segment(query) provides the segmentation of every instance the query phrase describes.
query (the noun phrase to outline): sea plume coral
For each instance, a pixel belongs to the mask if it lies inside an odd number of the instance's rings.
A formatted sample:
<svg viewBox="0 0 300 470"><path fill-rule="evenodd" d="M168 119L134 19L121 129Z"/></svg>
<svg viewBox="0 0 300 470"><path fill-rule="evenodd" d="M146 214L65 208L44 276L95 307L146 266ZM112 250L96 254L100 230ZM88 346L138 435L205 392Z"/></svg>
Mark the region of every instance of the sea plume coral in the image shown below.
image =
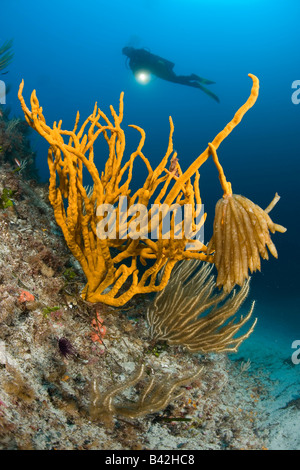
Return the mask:
<svg viewBox="0 0 300 470"><path fill-rule="evenodd" d="M254 306L254 301L248 314L244 317L237 318L236 313L248 295L249 289L249 280L245 282L241 289L229 296L224 291L220 293L216 292L216 286L214 278L211 274L212 266L205 264L200 265L198 260L180 262L173 271L170 281L163 291L159 292L148 308L147 319L150 326L151 336L158 341L165 341L171 345L181 345L191 352L236 352L241 343L251 334L256 323L256 319L246 333L238 337L235 336L244 325L250 320Z"/></svg>
<svg viewBox="0 0 300 470"><path fill-rule="evenodd" d="M177 389L181 386L191 382L197 378L201 373L203 368L199 368L193 373L182 378L172 377L169 373L162 378L152 377L148 380L143 391L141 392L137 401L124 403L115 403L114 398L128 388L133 387L145 377L145 366L143 363L126 381L112 386L105 393L100 393L96 380L94 381L92 390L93 398L90 411L93 419L99 419L105 422L110 422L113 416L120 416L128 418L138 418L151 413L155 413L165 409L170 402L176 400L184 394L184 389L179 391Z"/></svg>
<svg viewBox="0 0 300 470"><path fill-rule="evenodd" d="M245 197L240 195L232 194L231 184L226 179L222 168L218 159L215 147L211 143L209 145L215 163L218 169L220 181L224 192L223 198L218 201L216 205L212 239L210 241L208 245L208 253L214 252L213 261L218 271L217 286L222 287L226 292L230 292L236 284L242 286L250 271L251 273L261 268L260 256L264 259L268 259L268 254L267 247L273 256L277 258L277 251L275 246L271 239L270 232L274 233L277 231L282 233L287 230L280 225L273 222L268 214L280 198L277 193L268 207L264 210L250 200Z"/></svg>
<svg viewBox="0 0 300 470"><path fill-rule="evenodd" d="M0 47L0 71L4 69L8 66L11 61L13 57L12 46L13 40L7 40L9 41L5 41Z"/></svg>

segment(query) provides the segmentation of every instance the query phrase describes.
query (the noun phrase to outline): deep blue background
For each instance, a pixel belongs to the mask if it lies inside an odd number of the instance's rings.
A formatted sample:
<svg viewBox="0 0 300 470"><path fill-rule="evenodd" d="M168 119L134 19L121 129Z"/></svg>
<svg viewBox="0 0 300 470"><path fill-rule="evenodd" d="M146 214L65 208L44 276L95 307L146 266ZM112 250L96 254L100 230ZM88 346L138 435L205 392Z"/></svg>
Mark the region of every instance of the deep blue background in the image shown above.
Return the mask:
<svg viewBox="0 0 300 470"><path fill-rule="evenodd" d="M104 112L109 112L110 103L117 108L120 92L125 91L125 111L124 124L137 124L145 129L147 136L144 152L154 165L159 162L167 147L170 114L175 122L174 144L183 169L187 168L248 98L252 83L246 74L253 73L260 79L260 95L256 104L221 146L218 153L235 193L241 193L263 207L267 206L277 190L282 198L271 214L274 221L286 226L288 230L286 234L276 234L273 238L279 253L279 259L263 262L262 272L253 276L251 296L257 299L256 313L259 318L258 329L274 329L274 335L285 334L287 345L300 337L299 288L299 151L300 107L292 103L292 81L300 79L299 58L300 3L296 0L205 0L142 0L109 2L100 0L54 0L50 2L12 0L1 3L1 42L14 37L14 59L4 79L13 86L7 98L7 104L12 106L14 113L21 116L21 110L16 96L19 83L23 77L25 82L24 95L28 103L31 90L35 88L48 123L63 119L63 128L72 129L77 109L84 119L91 113L96 99ZM175 73L183 74L195 73L217 82L211 88L221 99L220 105L198 90L155 79L145 87L137 83L127 68L121 50L126 45L148 48L152 52L175 62ZM210 161L201 170L201 196L209 215L206 227L206 241L210 238L215 203L222 194L215 169ZM47 145L39 135L33 135L32 139L42 180L46 181L48 174L46 159ZM127 128L128 155L139 137L134 130Z"/></svg>

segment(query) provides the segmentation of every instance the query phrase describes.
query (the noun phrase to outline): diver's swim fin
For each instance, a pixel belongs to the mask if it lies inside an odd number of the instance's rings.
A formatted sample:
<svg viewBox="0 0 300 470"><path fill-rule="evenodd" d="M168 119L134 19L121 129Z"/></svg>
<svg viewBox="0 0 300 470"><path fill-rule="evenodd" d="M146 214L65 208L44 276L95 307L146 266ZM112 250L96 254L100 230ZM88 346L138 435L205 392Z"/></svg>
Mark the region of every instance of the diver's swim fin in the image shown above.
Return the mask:
<svg viewBox="0 0 300 470"><path fill-rule="evenodd" d="M210 84L215 84L215 82L201 77L195 74L191 74L191 79L203 84L209 85Z"/></svg>
<svg viewBox="0 0 300 470"><path fill-rule="evenodd" d="M220 101L218 97L212 92L208 89L202 85L198 83L197 84L197 88L201 89L202 91L219 103Z"/></svg>

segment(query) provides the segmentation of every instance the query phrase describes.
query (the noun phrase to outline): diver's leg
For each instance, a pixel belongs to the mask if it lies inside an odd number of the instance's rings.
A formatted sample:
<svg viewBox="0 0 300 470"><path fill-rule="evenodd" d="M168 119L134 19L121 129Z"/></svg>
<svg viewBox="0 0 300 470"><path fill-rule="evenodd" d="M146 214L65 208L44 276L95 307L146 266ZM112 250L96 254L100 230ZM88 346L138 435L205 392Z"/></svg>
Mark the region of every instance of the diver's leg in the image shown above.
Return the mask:
<svg viewBox="0 0 300 470"><path fill-rule="evenodd" d="M176 79L173 79L174 82L182 84L200 89L209 96L215 100L215 101L220 102L219 98L212 92L202 85L197 81L191 81L191 76L176 76Z"/></svg>
<svg viewBox="0 0 300 470"><path fill-rule="evenodd" d="M191 79L191 76L182 76L176 75L172 70L172 73L169 73L168 76L164 76L163 78L168 81L185 85L200 89L209 96L215 100L215 101L220 102L219 98L212 92L202 85L197 81Z"/></svg>
<svg viewBox="0 0 300 470"><path fill-rule="evenodd" d="M178 82L186 84L191 84L189 83L195 82L200 84L204 84L208 85L211 84L215 84L215 82L209 80L201 77L195 74L192 74L188 76L177 76L174 74Z"/></svg>
<svg viewBox="0 0 300 470"><path fill-rule="evenodd" d="M200 89L209 96L219 103L220 101L217 95L212 92L208 89L202 85L196 82L193 83L195 84L190 83L190 86L192 86Z"/></svg>
<svg viewBox="0 0 300 470"><path fill-rule="evenodd" d="M201 77L195 74L191 74L190 77L191 80L194 80L202 84L206 84L207 85L211 84L215 84L215 82Z"/></svg>

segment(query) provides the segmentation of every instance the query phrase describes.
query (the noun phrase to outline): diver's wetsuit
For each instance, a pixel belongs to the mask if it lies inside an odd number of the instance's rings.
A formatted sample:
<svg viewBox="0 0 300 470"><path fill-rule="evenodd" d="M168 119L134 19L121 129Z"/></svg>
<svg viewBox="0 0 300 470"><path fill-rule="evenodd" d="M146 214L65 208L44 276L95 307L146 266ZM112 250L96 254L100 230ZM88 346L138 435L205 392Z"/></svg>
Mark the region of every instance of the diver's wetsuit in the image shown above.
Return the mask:
<svg viewBox="0 0 300 470"><path fill-rule="evenodd" d="M215 83L211 81L198 76L194 74L188 76L180 75L176 75L173 69L175 64L159 56L155 55L144 49L136 49L132 47L124 47L122 51L129 59L129 66L133 73L135 74L140 71L146 71L164 80L189 86L201 89L203 91L214 99L219 102L219 98L213 93L202 85L205 84L211 84Z"/></svg>

